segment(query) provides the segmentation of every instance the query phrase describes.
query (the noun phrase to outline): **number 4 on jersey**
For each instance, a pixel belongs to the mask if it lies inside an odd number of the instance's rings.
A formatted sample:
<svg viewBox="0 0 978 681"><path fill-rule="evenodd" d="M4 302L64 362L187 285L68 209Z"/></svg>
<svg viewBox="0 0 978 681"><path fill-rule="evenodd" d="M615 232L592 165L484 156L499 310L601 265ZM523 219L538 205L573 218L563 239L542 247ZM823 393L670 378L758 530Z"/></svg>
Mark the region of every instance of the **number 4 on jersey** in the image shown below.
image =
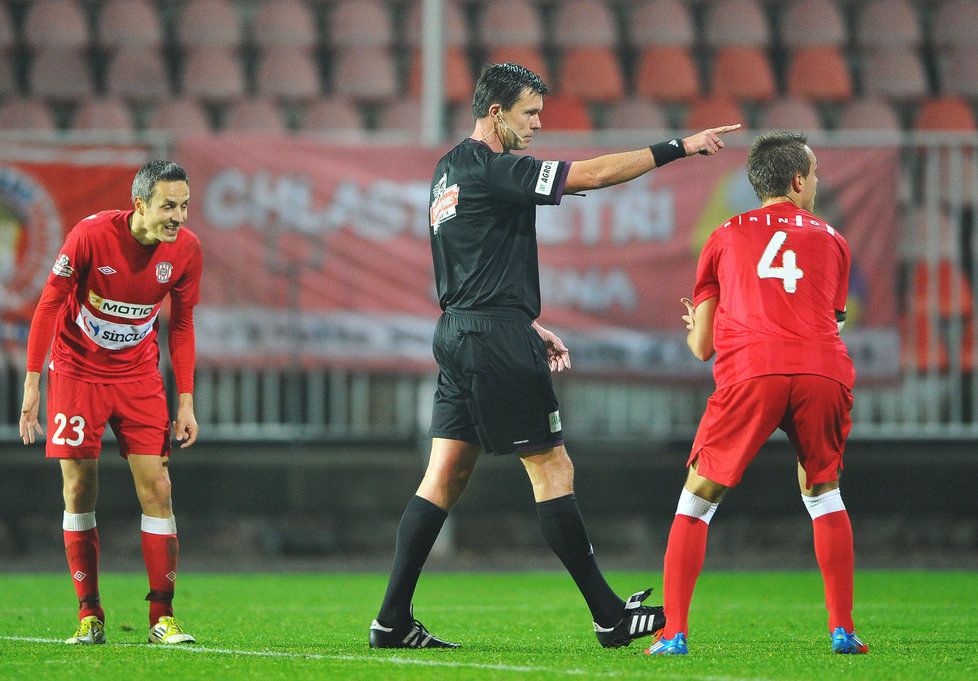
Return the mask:
<svg viewBox="0 0 978 681"><path fill-rule="evenodd" d="M786 293L794 293L797 288L797 281L803 277L803 271L796 266L796 255L793 250L787 249L782 254L782 267L774 267L773 263L779 251L786 241L787 235L784 231L776 231L767 245L763 254L757 265L757 274L761 279L772 278L781 279Z"/></svg>

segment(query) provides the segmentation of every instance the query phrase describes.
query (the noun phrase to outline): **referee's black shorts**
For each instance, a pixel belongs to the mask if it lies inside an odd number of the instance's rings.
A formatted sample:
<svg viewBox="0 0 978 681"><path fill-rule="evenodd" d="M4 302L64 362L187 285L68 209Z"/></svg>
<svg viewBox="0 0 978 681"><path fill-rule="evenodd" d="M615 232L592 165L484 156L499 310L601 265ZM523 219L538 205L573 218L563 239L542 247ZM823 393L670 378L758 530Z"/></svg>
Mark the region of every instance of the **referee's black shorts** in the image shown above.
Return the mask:
<svg viewBox="0 0 978 681"><path fill-rule="evenodd" d="M523 311L507 308L468 310L448 308L441 316L436 327L433 343L434 355L439 367L437 389L435 393L430 436L479 444L490 454L528 453L542 451L563 444L563 439L557 401L551 380L545 344Z"/></svg>

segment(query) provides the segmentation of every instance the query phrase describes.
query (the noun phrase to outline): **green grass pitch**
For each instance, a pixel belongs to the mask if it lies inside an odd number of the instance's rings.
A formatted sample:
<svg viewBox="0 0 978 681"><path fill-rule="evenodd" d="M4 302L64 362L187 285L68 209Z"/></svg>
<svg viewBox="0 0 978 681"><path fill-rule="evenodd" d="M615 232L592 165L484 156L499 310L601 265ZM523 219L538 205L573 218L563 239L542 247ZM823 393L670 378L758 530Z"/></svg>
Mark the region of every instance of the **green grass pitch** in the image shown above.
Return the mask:
<svg viewBox="0 0 978 681"><path fill-rule="evenodd" d="M978 680L978 575L967 572L858 572L856 586L856 626L871 648L868 656L833 656L829 652L820 578L816 572L706 572L700 579L691 614L690 656L683 658L650 658L641 654L646 642L613 651L597 646L586 609L569 578L560 572L519 574L432 573L424 575L415 598L418 616L435 634L464 643L459 651L372 651L367 648L367 629L382 596L386 576L375 574L182 574L178 582L177 617L196 636L199 644L167 650L144 643L147 629L144 575L111 573L102 576L102 599L107 611L109 645L77 647L58 643L74 630L74 596L66 575L0 575L0 679L39 681L50 679L167 679L248 679L299 681L305 679L452 679L631 679L737 681L863 680L902 681ZM661 574L611 573L611 583L623 595L661 581ZM661 591L657 588L652 599L661 603Z"/></svg>

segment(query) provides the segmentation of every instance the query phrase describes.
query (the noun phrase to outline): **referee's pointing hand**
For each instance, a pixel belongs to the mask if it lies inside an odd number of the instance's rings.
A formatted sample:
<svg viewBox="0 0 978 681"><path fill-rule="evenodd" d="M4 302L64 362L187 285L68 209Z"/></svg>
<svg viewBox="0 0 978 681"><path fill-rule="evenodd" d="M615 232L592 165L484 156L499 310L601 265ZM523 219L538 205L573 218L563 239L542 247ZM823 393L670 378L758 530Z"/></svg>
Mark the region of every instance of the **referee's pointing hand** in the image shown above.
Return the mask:
<svg viewBox="0 0 978 681"><path fill-rule="evenodd" d="M716 154L720 149L724 148L724 143L721 138L721 135L741 129L742 124L736 124L707 129L701 132L685 138L683 140L686 155L689 156L697 153L709 156Z"/></svg>

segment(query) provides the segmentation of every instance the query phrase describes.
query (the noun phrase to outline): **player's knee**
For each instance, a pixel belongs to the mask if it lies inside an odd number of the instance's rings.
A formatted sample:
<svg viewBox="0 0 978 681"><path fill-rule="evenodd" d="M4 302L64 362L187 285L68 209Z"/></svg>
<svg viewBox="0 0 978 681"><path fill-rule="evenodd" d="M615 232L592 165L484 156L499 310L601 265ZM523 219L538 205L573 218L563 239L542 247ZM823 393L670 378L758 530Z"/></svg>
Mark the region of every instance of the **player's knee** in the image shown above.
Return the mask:
<svg viewBox="0 0 978 681"><path fill-rule="evenodd" d="M82 478L75 478L64 481L63 490L64 497L67 504L72 505L79 503L84 503L92 499L96 493L97 487L93 482Z"/></svg>
<svg viewBox="0 0 978 681"><path fill-rule="evenodd" d="M158 507L169 504L171 493L171 484L168 478L160 477L153 480L145 482L140 488L139 495L145 504L149 504L155 507Z"/></svg>

